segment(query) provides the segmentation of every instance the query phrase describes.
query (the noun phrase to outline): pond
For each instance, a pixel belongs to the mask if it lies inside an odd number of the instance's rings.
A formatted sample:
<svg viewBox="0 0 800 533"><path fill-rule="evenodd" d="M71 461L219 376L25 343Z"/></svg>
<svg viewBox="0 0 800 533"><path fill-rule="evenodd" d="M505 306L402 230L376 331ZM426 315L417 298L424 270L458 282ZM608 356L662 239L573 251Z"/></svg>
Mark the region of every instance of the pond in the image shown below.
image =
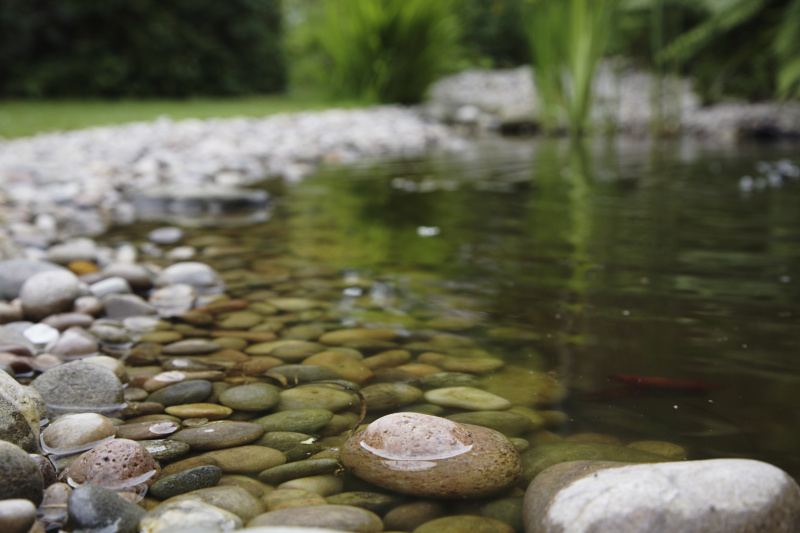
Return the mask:
<svg viewBox="0 0 800 533"><path fill-rule="evenodd" d="M550 408L566 412L566 420L551 430L565 437L577 433L600 433L625 441L652 440L673 442L687 448L689 458L744 457L769 461L800 479L800 284L800 174L797 144L716 145L692 139L652 142L620 140L578 146L562 140L488 139L459 154L440 154L420 159L328 167L298 183L265 182L262 187L271 194L272 208L267 221L231 227L188 227L186 242L223 243L209 261L224 273L235 295L248 290L298 288L280 275L282 265L329 273L338 283L324 285L343 325L392 326L411 332L433 331L453 333L474 340L480 348L512 365L555 376L569 393ZM116 228L107 239L140 241L158 222ZM263 284L247 282L247 271L258 271ZM311 281L304 286L312 294L316 287Z"/></svg>

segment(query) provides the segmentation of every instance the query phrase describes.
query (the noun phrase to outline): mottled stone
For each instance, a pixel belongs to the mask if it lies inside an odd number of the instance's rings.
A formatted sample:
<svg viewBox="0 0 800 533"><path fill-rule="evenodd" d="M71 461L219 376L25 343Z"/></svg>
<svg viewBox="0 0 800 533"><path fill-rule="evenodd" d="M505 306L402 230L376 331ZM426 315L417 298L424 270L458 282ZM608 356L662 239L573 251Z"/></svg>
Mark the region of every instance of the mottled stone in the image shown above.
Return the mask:
<svg viewBox="0 0 800 533"><path fill-rule="evenodd" d="M249 446L240 446L207 452L201 456L212 459L226 474L239 474L254 473L283 464L287 461L285 455L278 450L264 446L251 445Z"/></svg>
<svg viewBox="0 0 800 533"><path fill-rule="evenodd" d="M163 500L182 494L197 490L215 486L219 481L223 474L222 469L217 466L207 465L185 470L171 475L161 477L153 483L149 488L148 493L153 496Z"/></svg>
<svg viewBox="0 0 800 533"><path fill-rule="evenodd" d="M150 394L147 399L148 402L160 403L166 407L191 403L197 403L205 401L211 394L213 390L213 386L210 381L202 380L192 380L188 381L184 381L165 387Z"/></svg>
<svg viewBox="0 0 800 533"><path fill-rule="evenodd" d="M276 405L280 399L279 390L275 387L268 384L259 383L230 387L218 396L220 403L237 411L252 412L264 411L268 410Z"/></svg>
<svg viewBox="0 0 800 533"><path fill-rule="evenodd" d="M151 455L156 461L172 461L184 455L189 452L190 448L188 444L182 442L169 439L158 439L154 440L144 440L139 442Z"/></svg>
<svg viewBox="0 0 800 533"><path fill-rule="evenodd" d="M318 408L307 408L280 412L271 414L251 421L252 423L260 425L267 432L278 431L314 434L320 428L329 422L333 415L330 411Z"/></svg>
<svg viewBox="0 0 800 533"><path fill-rule="evenodd" d="M143 483L148 484L152 483L160 470L158 463L154 460L146 448L137 442L125 439L116 439L101 443L78 457L64 473L64 479L69 479L78 484L93 483L115 491L123 490Z"/></svg>
<svg viewBox="0 0 800 533"><path fill-rule="evenodd" d="M714 460L632 465L609 462L581 461L556 465L542 472L527 489L524 505L525 530L545 533L605 531L624 533L653 533L731 531L768 531L772 533L788 533L800 530L800 488L790 476L778 468L762 462L742 459L714 459Z"/></svg>
<svg viewBox="0 0 800 533"><path fill-rule="evenodd" d="M218 531L231 531L239 529L243 526L242 520L235 514L200 500L188 498L163 503L148 513L140 520L139 533L175 533L180 527L187 531L195 531L199 533L203 531L202 527L216 526Z"/></svg>
<svg viewBox="0 0 800 533"><path fill-rule="evenodd" d="M440 498L478 498L492 495L515 483L523 473L519 453L507 437L491 429L452 422L446 419L413 413L397 413L380 418L347 440L340 452L341 462L358 477L381 487L417 496Z"/></svg>
<svg viewBox="0 0 800 533"><path fill-rule="evenodd" d="M335 530L365 533L376 533L383 530L383 524L378 516L364 509L340 505L314 505L305 507L297 507L269 512L256 517L248 523L248 527L273 526L293 526L326 528Z"/></svg>
<svg viewBox="0 0 800 533"><path fill-rule="evenodd" d="M56 413L62 413L90 411L104 413L113 412L121 408L122 400L122 384L113 372L101 366L80 361L75 361L51 369L34 379L31 386L41 394L47 404L48 409Z"/></svg>
<svg viewBox="0 0 800 533"><path fill-rule="evenodd" d="M33 453L39 451L39 443L40 413L35 401L31 396L30 389L21 385L6 372L0 372L0 440L7 441L20 447L25 451Z"/></svg>
<svg viewBox="0 0 800 533"><path fill-rule="evenodd" d="M509 524L495 519L479 516L450 516L436 519L426 523L414 529L414 533L460 533L464 532L477 533L514 533L514 529Z"/></svg>

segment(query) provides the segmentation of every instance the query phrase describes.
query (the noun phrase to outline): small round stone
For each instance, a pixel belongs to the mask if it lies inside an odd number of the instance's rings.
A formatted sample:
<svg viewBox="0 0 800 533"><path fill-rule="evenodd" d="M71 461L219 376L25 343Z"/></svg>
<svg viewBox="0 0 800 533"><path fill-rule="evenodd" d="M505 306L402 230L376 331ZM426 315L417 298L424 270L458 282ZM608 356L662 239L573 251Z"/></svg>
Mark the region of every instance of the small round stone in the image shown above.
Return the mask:
<svg viewBox="0 0 800 533"><path fill-rule="evenodd" d="M343 531L349 531L365 533L376 533L383 530L383 524L378 516L364 509L347 506L326 504L277 510L260 515L247 523L248 527L274 526L292 526L326 528Z"/></svg>
<svg viewBox="0 0 800 533"><path fill-rule="evenodd" d="M307 365L321 366L335 371L341 378L359 383L366 381L372 376L372 371L358 360L345 353L331 350L315 354L303 360L302 364Z"/></svg>
<svg viewBox="0 0 800 533"><path fill-rule="evenodd" d="M29 500L25 499L7 499L0 501L0 529L5 533L28 533L36 519L37 509L35 505Z"/></svg>
<svg viewBox="0 0 800 533"><path fill-rule="evenodd" d="M366 403L369 412L380 411L394 410L400 407L412 404L420 400L424 393L416 387L402 383L377 383L379 384L369 385L360 390L360 392Z"/></svg>
<svg viewBox="0 0 800 533"><path fill-rule="evenodd" d="M342 478L331 474L327 475L309 476L288 481L281 484L276 488L283 489L297 489L317 493L324 497L331 496L342 492L343 488L343 482Z"/></svg>
<svg viewBox="0 0 800 533"><path fill-rule="evenodd" d="M192 492L174 497L167 502L192 499L193 500L199 500L230 512L240 517L243 522L247 522L265 511L265 504L241 486L227 486L217 486L196 490Z"/></svg>
<svg viewBox="0 0 800 533"><path fill-rule="evenodd" d="M277 411L286 411L309 408L321 408L333 412L340 411L351 406L359 400L351 393L326 386L303 385L280 392L280 400L276 408Z"/></svg>
<svg viewBox="0 0 800 533"><path fill-rule="evenodd" d="M32 275L22 285L19 295L25 315L33 320L39 320L52 314L69 311L72 307L74 301L79 295L79 280L74 274L65 269L49 270Z"/></svg>
<svg viewBox="0 0 800 533"><path fill-rule="evenodd" d="M333 413L325 409L315 408L309 408L305 409L299 409L274 413L251 421L252 423L260 425L266 432L277 431L304 433L312 434L331 420Z"/></svg>
<svg viewBox="0 0 800 533"><path fill-rule="evenodd" d="M150 394L146 401L151 402L159 403L165 406L170 406L203 402L210 396L213 390L213 386L211 382L204 380L192 380L177 383L158 390Z"/></svg>
<svg viewBox="0 0 800 533"><path fill-rule="evenodd" d="M70 523L77 529L82 529L88 531L112 531L120 533L135 533L141 517L145 514L145 510L114 492L96 484L86 483L75 488L69 496L67 509Z"/></svg>
<svg viewBox="0 0 800 533"><path fill-rule="evenodd" d="M400 505L390 510L384 517L384 523L386 528L390 530L405 531L412 531L423 524L442 517L447 514L446 508L440 503L432 501L419 501Z"/></svg>
<svg viewBox="0 0 800 533"><path fill-rule="evenodd" d="M211 458L226 474L243 474L259 472L286 463L286 456L278 450L264 446L254 445L245 445L207 452L200 457Z"/></svg>
<svg viewBox="0 0 800 533"><path fill-rule="evenodd" d="M190 418L205 418L209 420L219 420L227 417L232 414L233 410L229 407L216 404L206 403L193 403L189 404L175 405L166 408L165 412L169 414L183 419Z"/></svg>
<svg viewBox="0 0 800 533"><path fill-rule="evenodd" d="M354 492L345 492L329 496L325 499L329 504L340 505L348 505L363 508L382 516L391 509L398 506L401 501L400 497L394 495L378 493L379 492L358 491ZM392 527L391 529L406 530L396 527Z"/></svg>
<svg viewBox="0 0 800 533"><path fill-rule="evenodd" d="M80 361L75 361L48 370L33 380L31 387L37 390L43 397L49 409L57 413L63 413L89 411L100 412L113 412L121 408L122 400L122 384L113 372L101 366Z"/></svg>
<svg viewBox="0 0 800 533"><path fill-rule="evenodd" d="M267 469L261 472L258 477L259 480L270 485L278 485L290 480L310 476L331 474L340 469L339 462L335 459L311 459L307 460L293 462Z"/></svg>
<svg viewBox="0 0 800 533"><path fill-rule="evenodd" d="M243 528L243 521L236 515L220 508L197 499L183 499L163 503L142 517L139 524L139 533L172 533L180 528L184 528L184 531L192 531L203 532L205 527L216 527L208 531L230 531Z"/></svg>
<svg viewBox="0 0 800 533"><path fill-rule="evenodd" d="M279 488L265 495L262 499L268 512L295 507L302 507L314 505L324 505L327 503L325 498L316 493L298 489L281 489Z"/></svg>
<svg viewBox="0 0 800 533"><path fill-rule="evenodd" d="M157 275L155 282L156 286L161 287L168 285L179 284L187 284L192 286L201 294L216 294L222 292L225 286L224 282L217 272L211 267L203 263L195 262L178 262L166 268Z"/></svg>
<svg viewBox="0 0 800 533"><path fill-rule="evenodd" d="M530 418L522 414L505 411L471 411L448 416L447 419L460 423L482 426L495 430L509 437L515 437L529 432L536 429Z"/></svg>
<svg viewBox="0 0 800 533"><path fill-rule="evenodd" d="M452 516L439 518L426 523L416 528L413 533L460 533L464 532L477 533L514 533L514 529L509 524L495 519L478 516L470 516L462 515L460 516Z"/></svg>
<svg viewBox="0 0 800 533"><path fill-rule="evenodd" d="M26 499L37 505L41 502L44 488L42 474L38 465L25 451L10 442L0 441L0 500L13 499Z"/></svg>
<svg viewBox="0 0 800 533"><path fill-rule="evenodd" d="M276 405L280 399L279 390L275 387L268 384L260 383L253 383L229 388L222 393L219 397L220 403L237 411L252 412L264 411L268 410Z"/></svg>
<svg viewBox="0 0 800 533"><path fill-rule="evenodd" d="M75 413L59 417L50 423L44 430L41 437L42 443L50 453L57 453L64 454L84 451L95 442L115 435L115 426L107 417L93 413Z"/></svg>
<svg viewBox="0 0 800 533"><path fill-rule="evenodd" d="M171 497L201 489L215 486L219 481L223 475L223 471L219 466L208 465L182 471L178 473L159 478L149 488L149 494L155 497L163 500Z"/></svg>
<svg viewBox="0 0 800 533"><path fill-rule="evenodd" d="M421 497L446 498L479 498L498 493L517 481L522 476L522 463L519 453L508 438L491 429L453 422L442 418L413 413L397 413L380 418L347 440L339 453L342 463L361 479L385 488Z"/></svg>
<svg viewBox="0 0 800 533"><path fill-rule="evenodd" d="M115 491L120 490L144 483L151 484L160 470L160 466L143 446L137 442L125 439L115 439L97 445L77 458L69 467L64 474L64 479L70 479L76 484L93 483Z"/></svg>
<svg viewBox="0 0 800 533"><path fill-rule="evenodd" d="M503 410L508 409L512 406L511 402L497 395L472 387L447 387L445 388L435 389L428 391L424 394L425 400L433 404L448 407L453 407L462 409L479 411L488 410Z"/></svg>
<svg viewBox="0 0 800 533"><path fill-rule="evenodd" d="M250 443L263 435L265 429L258 424L245 422L218 421L197 427L186 428L173 434L170 438L189 444L193 450L213 450L233 447Z"/></svg>

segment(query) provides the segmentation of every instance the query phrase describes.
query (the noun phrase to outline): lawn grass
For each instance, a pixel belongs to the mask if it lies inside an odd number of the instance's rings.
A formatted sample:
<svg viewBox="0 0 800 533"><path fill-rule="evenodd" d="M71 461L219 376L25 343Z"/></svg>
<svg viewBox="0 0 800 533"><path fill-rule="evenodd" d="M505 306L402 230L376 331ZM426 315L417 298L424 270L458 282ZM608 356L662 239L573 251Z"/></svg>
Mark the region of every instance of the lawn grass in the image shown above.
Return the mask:
<svg viewBox="0 0 800 533"><path fill-rule="evenodd" d="M357 107L364 104L356 101L334 101L312 94L291 95L261 95L231 98L202 98L179 100L32 100L0 101L0 137L9 138L28 136L40 133L143 121L150 121L162 116L167 116L175 120L190 118L221 118L241 116L257 117L286 112L321 110L334 107L345 108Z"/></svg>

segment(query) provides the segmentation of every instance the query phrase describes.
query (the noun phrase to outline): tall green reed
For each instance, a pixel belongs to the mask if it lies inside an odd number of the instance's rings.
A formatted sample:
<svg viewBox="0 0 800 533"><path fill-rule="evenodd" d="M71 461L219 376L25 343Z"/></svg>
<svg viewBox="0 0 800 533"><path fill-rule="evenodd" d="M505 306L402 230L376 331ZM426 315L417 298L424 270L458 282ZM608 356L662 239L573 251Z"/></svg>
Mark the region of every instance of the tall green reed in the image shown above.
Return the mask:
<svg viewBox="0 0 800 533"><path fill-rule="evenodd" d="M328 86L336 96L355 97L377 102L411 104L422 100L429 85L445 72L453 60L459 40L459 26L453 10L453 0L323 0L323 9L315 28L328 62Z"/></svg>
<svg viewBox="0 0 800 533"><path fill-rule="evenodd" d="M611 33L616 0L529 0L528 13L525 21L534 65L534 80L540 100L543 126L546 131L555 132L566 128L572 136L588 132L592 105L592 83L599 63L603 56Z"/></svg>

